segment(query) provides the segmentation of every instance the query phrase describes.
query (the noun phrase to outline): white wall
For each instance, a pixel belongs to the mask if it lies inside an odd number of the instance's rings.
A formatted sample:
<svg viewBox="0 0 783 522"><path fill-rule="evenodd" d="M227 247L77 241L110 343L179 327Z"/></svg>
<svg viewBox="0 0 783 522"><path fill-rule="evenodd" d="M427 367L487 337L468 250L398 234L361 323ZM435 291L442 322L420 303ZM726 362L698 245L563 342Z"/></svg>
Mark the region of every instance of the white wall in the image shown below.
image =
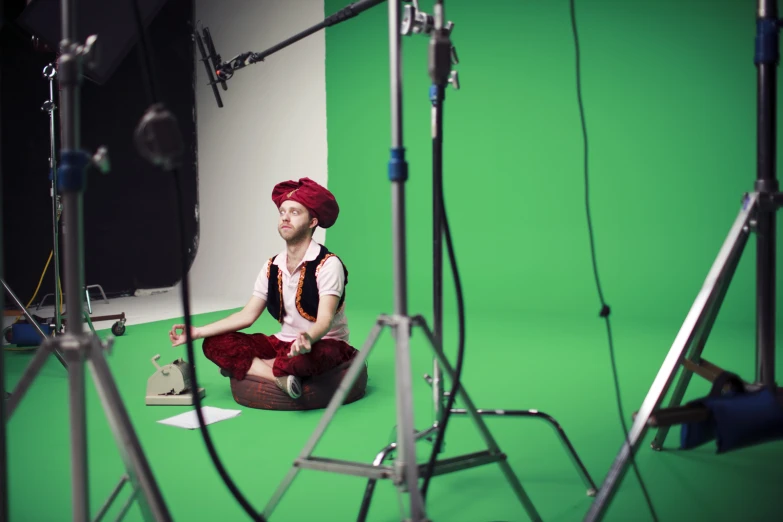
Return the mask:
<svg viewBox="0 0 783 522"><path fill-rule="evenodd" d="M245 305L251 294L254 281L265 260L284 247L276 228L276 210L270 196L273 186L279 181L307 176L326 185L327 167L325 70L325 34L319 31L257 63L239 70L228 83L228 91L219 90L225 107L218 108L202 63L197 61L196 109L197 113L200 241L196 258L189 277L194 301L211 301L219 304L216 308ZM217 51L225 61L245 51L262 52L324 19L323 0L196 0L196 20L210 29ZM324 230L318 229L315 240L324 241Z"/></svg>

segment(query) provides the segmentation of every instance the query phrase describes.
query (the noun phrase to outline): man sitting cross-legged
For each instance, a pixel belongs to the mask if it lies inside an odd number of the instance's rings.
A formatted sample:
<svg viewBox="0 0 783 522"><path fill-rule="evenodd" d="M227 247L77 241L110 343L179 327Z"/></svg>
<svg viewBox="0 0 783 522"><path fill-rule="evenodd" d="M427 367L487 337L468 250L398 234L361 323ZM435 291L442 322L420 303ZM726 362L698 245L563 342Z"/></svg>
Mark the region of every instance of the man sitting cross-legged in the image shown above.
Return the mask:
<svg viewBox="0 0 783 522"><path fill-rule="evenodd" d="M349 343L349 332L344 312L345 288L348 273L340 259L312 239L315 226L330 227L336 220L340 208L331 192L307 177L296 181L283 182L274 187L271 198L279 210L278 231L286 243L286 249L267 261L257 277L251 298L242 310L209 325L191 328L191 338L204 339L202 348L207 358L221 368L221 374L241 380L250 375L274 381L279 388L295 399L302 395L301 378L320 375L352 359L357 352ZM242 333L238 331L250 327L266 309L281 323L281 330L273 335ZM186 343L185 325L177 324L168 332L173 347Z"/></svg>

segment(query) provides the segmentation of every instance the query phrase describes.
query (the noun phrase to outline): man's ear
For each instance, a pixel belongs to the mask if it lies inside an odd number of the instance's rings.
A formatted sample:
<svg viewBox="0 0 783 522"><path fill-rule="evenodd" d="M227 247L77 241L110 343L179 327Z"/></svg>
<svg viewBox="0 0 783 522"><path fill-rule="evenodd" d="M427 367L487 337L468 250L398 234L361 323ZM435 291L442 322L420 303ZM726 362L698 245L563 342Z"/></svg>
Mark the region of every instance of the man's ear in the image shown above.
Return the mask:
<svg viewBox="0 0 783 522"><path fill-rule="evenodd" d="M318 219L313 217L310 221L310 228L314 231L318 224Z"/></svg>

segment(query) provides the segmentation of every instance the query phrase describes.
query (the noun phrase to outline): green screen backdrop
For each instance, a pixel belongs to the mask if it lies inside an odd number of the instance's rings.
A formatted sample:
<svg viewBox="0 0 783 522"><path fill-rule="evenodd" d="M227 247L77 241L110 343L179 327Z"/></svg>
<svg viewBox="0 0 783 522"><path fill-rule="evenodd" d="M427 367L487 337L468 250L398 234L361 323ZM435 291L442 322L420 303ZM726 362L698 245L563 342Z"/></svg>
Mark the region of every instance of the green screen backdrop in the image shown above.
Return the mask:
<svg viewBox="0 0 783 522"><path fill-rule="evenodd" d="M582 88L589 145L590 198L600 278L614 317L661 321L676 327L684 320L738 212L743 192L754 189L756 157L756 70L754 64L755 2L676 0L643 3L599 0L575 3L581 50ZM444 183L446 204L465 292L468 319L550 316L597 318L600 305L593 277L585 206L584 149L577 101L575 48L568 1L445 2L447 18L456 24L451 37L459 56L460 90L448 89L445 107ZM328 236L328 246L342 257L350 270L349 308L388 313L393 308L391 214L391 184L387 176L390 142L388 7L382 4L326 32L326 64L329 185L342 205L340 219ZM410 175L407 185L407 233L410 313L432 314L432 211L428 36L403 37L403 125ZM755 239L750 240L718 321L751 325L755 316ZM454 317L455 303L450 271L444 264L445 314ZM344 7L344 0L325 0L327 15ZM432 13L432 2L422 2L422 9Z"/></svg>

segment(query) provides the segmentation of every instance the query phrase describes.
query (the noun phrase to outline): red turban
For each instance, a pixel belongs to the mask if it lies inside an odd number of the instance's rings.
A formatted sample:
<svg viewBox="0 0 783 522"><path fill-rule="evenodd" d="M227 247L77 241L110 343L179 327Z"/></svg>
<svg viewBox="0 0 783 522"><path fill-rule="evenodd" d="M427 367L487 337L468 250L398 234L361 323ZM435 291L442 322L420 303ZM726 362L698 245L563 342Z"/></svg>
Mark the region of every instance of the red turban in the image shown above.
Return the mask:
<svg viewBox="0 0 783 522"><path fill-rule="evenodd" d="M309 178L305 177L295 181L291 180L279 183L274 188L272 192L272 199L278 208L287 200L296 201L308 209L314 217L318 218L318 225L324 228L329 228L335 223L339 212L339 207L333 194L324 187Z"/></svg>

